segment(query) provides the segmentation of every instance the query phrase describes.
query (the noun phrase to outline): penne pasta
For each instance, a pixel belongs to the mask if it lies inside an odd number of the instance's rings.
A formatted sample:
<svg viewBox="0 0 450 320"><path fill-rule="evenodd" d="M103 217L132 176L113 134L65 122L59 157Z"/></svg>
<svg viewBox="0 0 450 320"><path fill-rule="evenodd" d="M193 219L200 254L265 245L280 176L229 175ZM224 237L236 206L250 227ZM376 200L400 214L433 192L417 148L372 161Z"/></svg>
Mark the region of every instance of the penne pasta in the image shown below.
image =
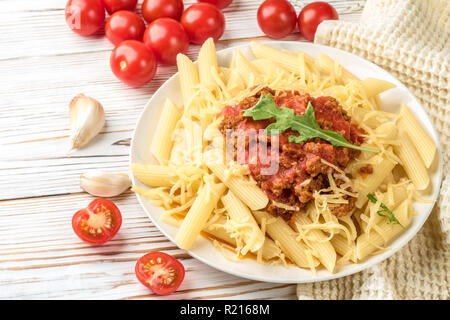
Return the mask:
<svg viewBox="0 0 450 320"><path fill-rule="evenodd" d="M217 88L217 84L214 78L213 73L218 73L218 66L215 47L214 42L212 38L208 38L204 43L201 48L198 55L198 66L200 83L209 88L213 93Z"/></svg>
<svg viewBox="0 0 450 320"><path fill-rule="evenodd" d="M318 57L316 61L320 71L327 74L333 74L334 72L335 67L334 64L334 60L330 58L330 57L323 53L319 53Z"/></svg>
<svg viewBox="0 0 450 320"><path fill-rule="evenodd" d="M268 221L266 226L267 232L272 239L279 242L283 252L285 253L287 257L300 267L309 268L315 268L320 263L314 258L308 259L307 253L308 248L303 243L296 240L297 236L292 228L280 217L275 217L263 211L255 211L254 215L259 224L264 217ZM275 220L272 222L269 220Z"/></svg>
<svg viewBox="0 0 450 320"><path fill-rule="evenodd" d="M318 257L319 261L325 266L328 271L332 273L336 264L336 252L332 244L328 241L324 241L328 238L321 230L315 229L310 229L307 234L308 241L305 241L305 243L310 245ZM308 225L312 224L311 218L308 218L304 212L297 212L294 217L294 229L296 232L300 232L303 225Z"/></svg>
<svg viewBox="0 0 450 320"><path fill-rule="evenodd" d="M371 229L369 233L364 233L359 236L356 242L356 255L359 260L364 260L367 256L386 244L390 241L396 236L403 231L403 227L397 224L389 224L386 220L382 220L377 226L378 228ZM408 213L408 201L404 200L393 212L396 217L405 228L408 226L411 221L411 217Z"/></svg>
<svg viewBox="0 0 450 320"><path fill-rule="evenodd" d="M362 79L362 84L367 96L372 97L377 95L383 92L396 87L397 86L392 83L387 81L369 77L363 80Z"/></svg>
<svg viewBox="0 0 450 320"><path fill-rule="evenodd" d="M418 151L420 156L424 163L426 168L430 168L431 165L435 157L437 148L434 142L428 134L423 128L414 116L406 105L401 105L400 117L397 123L399 128L405 131Z"/></svg>
<svg viewBox="0 0 450 320"><path fill-rule="evenodd" d="M259 250L262 246L264 242L264 236L254 218L252 214L246 205L230 190L229 190L227 194L222 197L222 202L227 211L230 218L240 224L247 224L252 231L247 232L244 236L246 244L252 252Z"/></svg>
<svg viewBox="0 0 450 320"><path fill-rule="evenodd" d="M166 99L164 106L155 131L152 141L151 145L150 150L159 162L162 165L166 164L170 157L171 152L173 143L172 138L172 133L174 132L176 125L182 114L182 112L170 99Z"/></svg>
<svg viewBox="0 0 450 320"><path fill-rule="evenodd" d="M241 77L244 81L246 85L246 87L251 87L261 82L261 80L257 70L242 54L239 50L236 50L236 57L235 62L236 66L235 67Z"/></svg>
<svg viewBox="0 0 450 320"><path fill-rule="evenodd" d="M320 51L317 61L318 66L320 71L325 73L328 74L335 74L335 60L332 59L325 54L321 52ZM343 83L345 83L351 80L359 80L357 77L347 70L341 66L340 65L342 75Z"/></svg>
<svg viewBox="0 0 450 320"><path fill-rule="evenodd" d="M349 242L345 237L339 234L336 234L330 241L331 243L336 252L340 254L342 256L348 256L351 261L355 263L357 262L356 253L356 248L354 240L349 243Z"/></svg>
<svg viewBox="0 0 450 320"><path fill-rule="evenodd" d="M228 82L230 78L231 72L230 68L223 67L219 67L219 75L220 75L222 79L225 84L228 83Z"/></svg>
<svg viewBox="0 0 450 320"><path fill-rule="evenodd" d="M373 167L373 173L368 175L364 180L361 176L357 177L354 185L359 194L355 205L358 208L360 208L368 201L367 194L374 192L383 181L392 171L396 164L392 160L385 158L381 155L377 155L372 158L376 164Z"/></svg>
<svg viewBox="0 0 450 320"><path fill-rule="evenodd" d="M381 124L374 131L380 138L381 139L389 141L394 141L396 140L398 136L398 132L397 127L394 122L392 122L388 121Z"/></svg>
<svg viewBox="0 0 450 320"><path fill-rule="evenodd" d="M222 183L216 184L209 182L204 185L199 191L198 195L182 223L175 238L175 241L179 248L187 250L191 248L201 231L205 226L207 221L218 202L222 194L225 192L226 188Z"/></svg>
<svg viewBox="0 0 450 320"><path fill-rule="evenodd" d="M207 226L203 231L214 238L218 239L236 248L237 244L236 239L231 236L226 230L223 226L226 224L227 218L224 216L220 218L219 217L218 221L213 224ZM277 246L273 240L265 236L264 242L261 248L262 250L262 257L267 261L276 258L280 257L281 253L281 249Z"/></svg>
<svg viewBox="0 0 450 320"><path fill-rule="evenodd" d="M203 230L205 232L211 236L229 244L233 246L234 247L236 247L237 243L236 244L236 239L231 236L225 229L225 225L227 221L227 216L223 216L213 223L212 224L208 223Z"/></svg>
<svg viewBox="0 0 450 320"><path fill-rule="evenodd" d="M409 178L410 178L417 190L423 190L427 188L430 182L429 175L413 143L405 132L399 129L399 138L401 143L394 147L395 153L398 155L402 162L402 165L406 172Z"/></svg>
<svg viewBox="0 0 450 320"><path fill-rule="evenodd" d="M233 53L231 62L229 67L231 70L236 69L236 63L237 55L237 51L234 51Z"/></svg>
<svg viewBox="0 0 450 320"><path fill-rule="evenodd" d="M183 54L177 54L177 63L179 74L179 78L182 96L183 98L183 103L185 107L189 104L191 97L196 93L196 87L199 83L199 77L198 73L197 68L193 62L189 58Z"/></svg>
<svg viewBox="0 0 450 320"><path fill-rule="evenodd" d="M199 123L188 118L184 118L182 121L184 128L185 142L184 146L185 148L184 153L185 157L185 161L189 163L197 163L201 161L203 146L203 140L202 138L203 134L201 126Z"/></svg>
<svg viewBox="0 0 450 320"><path fill-rule="evenodd" d="M244 90L245 86L246 86L243 79L242 78L239 73L236 69L232 69L230 73L230 75L229 79L227 83L227 89L230 94L234 95L243 90Z"/></svg>
<svg viewBox="0 0 450 320"><path fill-rule="evenodd" d="M213 163L207 164L209 168L235 195L238 195L239 199L244 203L252 210L257 210L265 208L269 201L266 194L255 184L252 184L250 180L242 176L228 176L227 171L227 166L223 164Z"/></svg>
<svg viewBox="0 0 450 320"><path fill-rule="evenodd" d="M355 107L352 111L352 116L357 122L365 124L374 129L385 123L390 118L395 118L396 115L387 112L376 110L372 110L360 107Z"/></svg>
<svg viewBox="0 0 450 320"><path fill-rule="evenodd" d="M144 184L150 187L170 187L176 183L177 178L173 168L166 166L156 165L132 164L132 171L138 180Z"/></svg>
<svg viewBox="0 0 450 320"><path fill-rule="evenodd" d="M297 74L300 74L299 58L298 54L286 51L279 50L266 45L262 44L258 42L251 42L250 46L253 53L258 59L266 59L270 61L278 64L290 71ZM312 63L313 59L306 55L305 56L305 61Z"/></svg>
<svg viewBox="0 0 450 320"><path fill-rule="evenodd" d="M394 208L396 207L408 197L407 185L404 182L403 184L392 185L392 184L388 185L388 191L387 189L388 198L390 202L390 206ZM389 197L389 192L392 192L392 197L390 200Z"/></svg>
<svg viewBox="0 0 450 320"><path fill-rule="evenodd" d="M258 72L260 74L262 74L268 76L274 76L281 73L282 74L286 74L286 77L288 71L281 66L266 59L256 59L251 61L251 63Z"/></svg>
<svg viewBox="0 0 450 320"><path fill-rule="evenodd" d="M262 247L262 255L264 259L268 261L269 260L280 257L282 253L281 249L279 248L273 240L267 237L266 236Z"/></svg>
<svg viewBox="0 0 450 320"><path fill-rule="evenodd" d="M397 208L402 202L408 198L408 194L405 186L395 186L391 184L388 184L388 188L387 192L381 194L378 198L379 201L387 205L388 203L390 208L393 210ZM380 210L380 206L373 203L369 203L367 212L369 212L368 221L369 225L365 224L365 231L373 225L380 223L386 217L379 216L378 211Z"/></svg>

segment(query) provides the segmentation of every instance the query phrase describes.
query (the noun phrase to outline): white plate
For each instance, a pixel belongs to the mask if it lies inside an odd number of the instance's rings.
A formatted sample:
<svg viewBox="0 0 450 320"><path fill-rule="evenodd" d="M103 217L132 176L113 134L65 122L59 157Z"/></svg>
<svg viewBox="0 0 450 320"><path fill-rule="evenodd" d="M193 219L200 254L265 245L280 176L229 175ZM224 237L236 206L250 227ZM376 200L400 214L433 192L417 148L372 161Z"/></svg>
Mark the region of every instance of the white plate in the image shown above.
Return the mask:
<svg viewBox="0 0 450 320"><path fill-rule="evenodd" d="M245 259L238 261L227 260L212 244L209 240L199 236L192 249L187 252L195 258L215 268L234 275L254 280L282 283L303 283L327 280L346 276L360 271L381 262L393 254L406 244L418 231L427 219L435 203L416 203L414 206L418 213L414 218L411 225L396 239L389 245L392 249L381 254L374 256L360 263L338 267L337 273L331 274L325 270L319 270L315 276L308 270L295 267L273 266L259 264L252 259ZM281 41L269 41L265 43L276 48L292 51L302 50L314 57L322 52L337 60L346 68L360 78L373 77L386 80L396 84L397 88L388 91L380 95L384 111L398 112L400 103L406 103L441 150L436 132L423 108L413 95L396 79L379 67L363 59L349 53L330 47L301 42ZM169 96L176 104L182 104L181 95L178 79L178 74L175 74L158 89L149 101L139 119L132 139L130 159L131 163L156 163L149 151L149 145L165 99ZM163 210L150 204L144 197L137 195L140 204L156 226L173 242L178 228L158 220ZM439 155L435 160L431 169L431 185L424 195L429 199L437 199L442 174L442 157L439 150ZM233 50L239 48L243 54L249 58L254 58L248 45L224 49L216 53L219 65L228 66L231 60ZM133 183L139 186L144 186L132 175Z"/></svg>

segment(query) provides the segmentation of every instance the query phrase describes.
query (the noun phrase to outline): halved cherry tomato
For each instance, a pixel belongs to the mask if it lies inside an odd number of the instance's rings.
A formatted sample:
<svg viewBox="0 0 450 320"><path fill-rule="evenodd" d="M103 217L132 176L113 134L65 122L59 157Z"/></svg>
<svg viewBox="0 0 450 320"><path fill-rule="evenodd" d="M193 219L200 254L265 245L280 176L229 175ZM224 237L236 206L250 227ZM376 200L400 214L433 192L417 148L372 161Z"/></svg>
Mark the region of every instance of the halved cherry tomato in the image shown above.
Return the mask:
<svg viewBox="0 0 450 320"><path fill-rule="evenodd" d="M269 37L277 39L285 37L295 29L297 15L294 8L290 2L285 0L266 0L259 6L257 13L257 18L258 24L262 31Z"/></svg>
<svg viewBox="0 0 450 320"><path fill-rule="evenodd" d="M142 7L142 14L145 20L149 23L159 18L165 18L165 17L174 19L179 20L182 14L184 9L184 5L182 0L144 0Z"/></svg>
<svg viewBox="0 0 450 320"><path fill-rule="evenodd" d="M130 11L122 10L114 13L108 20L105 26L105 33L110 42L116 45L123 41L128 40L135 40L142 41L143 35L145 31L145 24L138 14Z"/></svg>
<svg viewBox="0 0 450 320"><path fill-rule="evenodd" d="M172 293L178 289L184 278L185 274L185 268L177 259L163 252L151 252L141 257L137 262L135 268L136 277L142 284L149 288L155 293L159 295L166 295Z"/></svg>
<svg viewBox="0 0 450 320"><path fill-rule="evenodd" d="M66 5L65 10L65 19L67 24L72 31L83 36L88 36L93 34L97 32L103 25L105 18L105 9L102 0L69 0Z"/></svg>
<svg viewBox="0 0 450 320"><path fill-rule="evenodd" d="M203 2L212 4L216 6L220 9L223 9L227 7L231 4L233 0L198 0L198 2Z"/></svg>
<svg viewBox="0 0 450 320"><path fill-rule="evenodd" d="M109 15L121 10L125 10L134 11L137 5L138 0L103 0L104 5Z"/></svg>
<svg viewBox="0 0 450 320"><path fill-rule="evenodd" d="M329 4L325 2L318 1L310 3L301 9L298 18L298 27L301 34L308 40L313 41L314 39L317 28L320 23L325 20L338 20L339 18L338 14L334 7Z"/></svg>
<svg viewBox="0 0 450 320"><path fill-rule="evenodd" d="M186 54L189 46L189 37L181 24L176 20L169 18L159 18L151 23L147 28L144 34L143 40L145 45L151 50L152 50L159 62L166 65L176 65L176 57L178 53Z"/></svg>
<svg viewBox="0 0 450 320"><path fill-rule="evenodd" d="M88 243L96 245L102 244L113 238L121 227L122 221L121 213L117 206L112 202L106 199L98 198L93 201L86 207L76 212L72 219L72 226L74 231L80 239Z"/></svg>
<svg viewBox="0 0 450 320"><path fill-rule="evenodd" d="M183 14L180 21L187 33L190 39L190 41L196 44L203 44L210 36L216 41L223 35L225 28L225 19L223 13L216 7L208 3L197 3L189 7Z"/></svg>
<svg viewBox="0 0 450 320"><path fill-rule="evenodd" d="M133 87L139 87L144 85L150 81L155 75L157 68L157 64L155 56L152 51L147 48L144 43L136 40L127 40L118 44L111 53L110 62L111 69L117 78L126 84Z"/></svg>

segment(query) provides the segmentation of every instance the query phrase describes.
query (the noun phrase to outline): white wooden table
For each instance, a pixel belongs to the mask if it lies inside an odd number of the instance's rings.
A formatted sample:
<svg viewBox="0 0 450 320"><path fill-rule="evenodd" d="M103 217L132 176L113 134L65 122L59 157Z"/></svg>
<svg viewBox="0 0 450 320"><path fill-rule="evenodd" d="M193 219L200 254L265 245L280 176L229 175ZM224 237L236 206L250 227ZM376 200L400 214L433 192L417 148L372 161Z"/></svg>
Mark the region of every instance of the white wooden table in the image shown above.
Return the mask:
<svg viewBox="0 0 450 320"><path fill-rule="evenodd" d="M91 169L100 169L128 172L129 142L140 112L157 88L176 71L176 67L160 67L154 80L143 88L132 89L117 81L109 69L109 56L113 47L103 34L85 39L70 31L65 23L64 12L65 0L0 0L0 248L0 299L128 299L159 298L138 282L134 273L135 262L142 255L152 250L165 251L181 260L187 271L185 280L177 292L163 299L284 299L295 298L295 284L264 283L235 277L214 269L192 258L162 235L142 210L131 191L113 199L122 211L124 220L121 230L113 240L100 247L90 247L77 238L71 228L71 216L79 209L86 206L93 198L79 188L79 175ZM68 103L77 93L84 93L102 102L107 114L107 124L99 136L85 148L68 156ZM218 50L243 43L263 35L256 23L256 10L262 0L236 0L224 11L227 25L225 33L216 46ZM365 0L344 1L331 1L343 19L353 21L358 20ZM199 46L191 45L189 57L196 58ZM296 32L286 40L304 41ZM294 1L298 11L304 1ZM186 7L195 1L185 1Z"/></svg>

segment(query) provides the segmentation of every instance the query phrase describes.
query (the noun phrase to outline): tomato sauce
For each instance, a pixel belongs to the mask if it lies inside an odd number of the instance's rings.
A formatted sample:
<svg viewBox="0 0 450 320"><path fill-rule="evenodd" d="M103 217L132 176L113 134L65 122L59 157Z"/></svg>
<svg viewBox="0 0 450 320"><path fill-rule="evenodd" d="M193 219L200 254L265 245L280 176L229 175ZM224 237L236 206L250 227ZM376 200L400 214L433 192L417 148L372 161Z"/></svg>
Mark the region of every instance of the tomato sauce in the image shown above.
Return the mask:
<svg viewBox="0 0 450 320"><path fill-rule="evenodd" d="M313 197L314 191L329 187L327 174L336 171L331 167L324 163L321 159L343 169L353 159L359 155L360 151L343 147L334 147L328 142L319 138L314 138L304 142L296 143L288 141L289 136L299 134L289 129L279 135L268 136L264 134L257 134L257 140L265 139L269 145L277 139L279 148L278 171L270 175L262 174L262 169L268 166L257 157L256 162L251 162L248 156L250 141L247 142L245 152L245 162L249 167L252 176L271 201L266 209L276 215L289 219L295 211L274 205L273 201L300 209L304 207ZM350 118L334 98L326 96L314 98L309 95L296 92L286 91L276 92L268 88L264 88L255 95L246 98L238 104L226 106L218 116L224 116L219 128L225 136L228 129L238 130L265 129L274 119L258 120L243 116L243 110L253 107L259 100L261 94L271 93L274 100L278 107L285 107L293 109L296 115L304 115L309 101L313 106L317 123L323 129L341 133L346 140L355 145L360 145L364 140L364 131L352 122ZM354 207L354 198L349 198L349 204L332 210L335 215L344 215ZM271 148L267 147L269 154Z"/></svg>

